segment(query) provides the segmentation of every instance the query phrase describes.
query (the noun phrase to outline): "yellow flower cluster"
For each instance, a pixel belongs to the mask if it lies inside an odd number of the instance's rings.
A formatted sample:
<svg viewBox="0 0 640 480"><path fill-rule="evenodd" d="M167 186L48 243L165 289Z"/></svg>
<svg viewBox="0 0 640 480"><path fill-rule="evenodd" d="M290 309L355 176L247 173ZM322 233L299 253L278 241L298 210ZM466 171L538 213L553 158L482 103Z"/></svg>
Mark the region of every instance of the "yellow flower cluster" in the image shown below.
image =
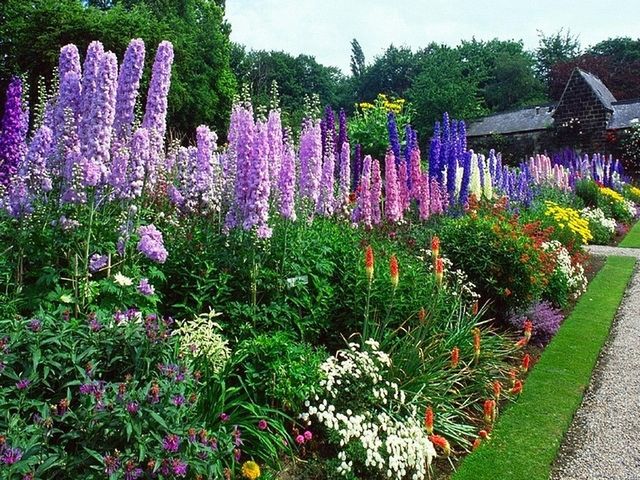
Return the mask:
<svg viewBox="0 0 640 480"><path fill-rule="evenodd" d="M573 233L579 236L584 244L586 244L594 238L589 228L589 224L588 220L582 218L579 211L569 207L563 207L554 202L546 201L545 204L546 206L545 215L553 218L560 229L568 229Z"/></svg>
<svg viewBox="0 0 640 480"><path fill-rule="evenodd" d="M380 93L377 97L374 104L367 102L362 102L358 104L362 111L367 111L372 110L376 108L380 108L386 112L392 112L396 114L401 113L405 103L406 103L406 100L401 98L395 99L390 99L387 95Z"/></svg>
<svg viewBox="0 0 640 480"><path fill-rule="evenodd" d="M624 199L622 195L615 191L609 188L605 187L601 187L599 192L612 200L620 203L624 203Z"/></svg>
<svg viewBox="0 0 640 480"><path fill-rule="evenodd" d="M251 480L255 480L260 477L261 473L259 465L253 461L248 461L243 464L241 471L244 478Z"/></svg>
<svg viewBox="0 0 640 480"><path fill-rule="evenodd" d="M640 188L633 186L629 185L626 190L627 196L629 197L636 202L640 200Z"/></svg>

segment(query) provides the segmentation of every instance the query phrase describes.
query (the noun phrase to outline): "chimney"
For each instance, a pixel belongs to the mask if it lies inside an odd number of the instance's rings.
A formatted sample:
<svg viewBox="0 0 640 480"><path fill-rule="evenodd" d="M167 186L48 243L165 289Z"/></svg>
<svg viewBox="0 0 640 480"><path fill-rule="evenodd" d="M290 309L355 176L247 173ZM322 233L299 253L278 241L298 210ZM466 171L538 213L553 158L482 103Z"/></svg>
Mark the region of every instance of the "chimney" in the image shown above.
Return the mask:
<svg viewBox="0 0 640 480"><path fill-rule="evenodd" d="M538 105L536 108L536 115L539 115L540 111L540 107Z"/></svg>

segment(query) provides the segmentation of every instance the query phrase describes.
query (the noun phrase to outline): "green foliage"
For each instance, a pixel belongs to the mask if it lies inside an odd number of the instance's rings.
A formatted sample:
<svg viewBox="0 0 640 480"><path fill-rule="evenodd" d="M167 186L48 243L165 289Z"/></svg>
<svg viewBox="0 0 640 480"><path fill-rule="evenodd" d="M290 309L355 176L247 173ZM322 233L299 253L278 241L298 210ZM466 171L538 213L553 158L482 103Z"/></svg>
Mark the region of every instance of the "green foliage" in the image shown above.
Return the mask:
<svg viewBox="0 0 640 480"><path fill-rule="evenodd" d="M445 223L440 233L443 253L458 267L463 269L476 286L484 301L492 300L490 307L491 312L499 316L504 315L509 311L528 306L534 299L539 298L543 288L544 276L543 258L533 239L528 236L516 219L495 215L480 214L476 216L468 215Z"/></svg>
<svg viewBox="0 0 640 480"><path fill-rule="evenodd" d="M59 49L69 43L76 43L82 54L91 41L98 39L104 43L106 49L122 54L131 38L142 38L148 47L146 64L151 66L155 47L163 40L169 40L174 44L175 57L169 101L169 123L177 132L191 133L193 126L202 123L213 125L220 131L225 131L235 89L235 79L229 67L230 46L229 41L229 27L224 21L222 8L215 3L205 0L185 0L181 2L148 2L141 1L119 2L114 6L109 2L103 6L105 10L85 5L79 0L38 0L28 3L18 0L9 0L0 4L0 36L7 41L0 42L0 86L3 92L11 74L27 72L30 85L36 86L39 77L45 77L51 82L50 73L57 64ZM148 72L143 79L143 84L149 81Z"/></svg>
<svg viewBox="0 0 640 480"><path fill-rule="evenodd" d="M598 202L599 190L598 186L593 180L589 179L583 179L576 182L575 191L576 196L580 198L583 202L585 207L594 207L598 206Z"/></svg>
<svg viewBox="0 0 640 480"><path fill-rule="evenodd" d="M246 388L262 403L268 404L292 412L297 412L301 411L304 401L315 396L319 391L319 366L325 359L327 355L322 350L316 351L310 344L295 342L285 330L271 334L261 334L253 338L245 340L238 345L237 355L242 356L243 360L239 365Z"/></svg>
<svg viewBox="0 0 640 480"><path fill-rule="evenodd" d="M549 84L551 68L556 64L560 62L572 59L580 54L581 48L578 36L572 35L570 30L559 29L560 30L550 35L546 35L542 32L539 32L539 43L535 53L536 61L535 69L538 76L545 84L548 88Z"/></svg>

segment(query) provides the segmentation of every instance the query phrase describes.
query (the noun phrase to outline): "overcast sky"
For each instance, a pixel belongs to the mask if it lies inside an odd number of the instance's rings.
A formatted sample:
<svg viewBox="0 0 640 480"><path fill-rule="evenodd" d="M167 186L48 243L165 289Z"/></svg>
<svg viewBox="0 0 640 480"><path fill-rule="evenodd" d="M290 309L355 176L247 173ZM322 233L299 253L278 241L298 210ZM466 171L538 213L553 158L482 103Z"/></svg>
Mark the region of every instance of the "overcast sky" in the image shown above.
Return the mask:
<svg viewBox="0 0 640 480"><path fill-rule="evenodd" d="M433 41L455 46L463 39L487 40L494 38L523 40L526 48L534 49L538 41L538 29L549 35L564 27L579 36L583 48L610 37L621 36L640 38L640 0L486 0L230 0L226 0L226 16L232 27L231 39L252 49L281 50L296 55L302 53L313 55L321 64L337 66L347 73L349 69L350 44L351 38L357 38L363 49L368 63L392 43L397 46L405 45L417 49Z"/></svg>

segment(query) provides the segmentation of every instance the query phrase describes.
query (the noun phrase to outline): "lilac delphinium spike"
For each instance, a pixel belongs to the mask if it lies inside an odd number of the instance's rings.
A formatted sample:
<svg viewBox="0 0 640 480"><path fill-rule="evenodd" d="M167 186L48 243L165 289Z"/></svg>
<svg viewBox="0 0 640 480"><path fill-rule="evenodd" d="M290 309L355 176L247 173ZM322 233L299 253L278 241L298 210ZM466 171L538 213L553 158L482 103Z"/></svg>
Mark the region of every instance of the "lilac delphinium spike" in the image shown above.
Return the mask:
<svg viewBox="0 0 640 480"><path fill-rule="evenodd" d="M238 104L233 107L232 112L228 138L229 142L229 151L233 154L232 165L232 175L235 179L233 202L228 211L225 222L225 231L240 226L246 214L252 156L252 151L254 143L255 126L251 104Z"/></svg>
<svg viewBox="0 0 640 480"><path fill-rule="evenodd" d="M75 72L79 77L81 74L80 58L78 48L73 44L69 44L62 47L60 50L58 68L59 70L60 82L66 74L70 72Z"/></svg>
<svg viewBox="0 0 640 480"><path fill-rule="evenodd" d="M144 128L138 128L134 134L130 143L130 155L128 179L129 189L129 197L133 198L138 197L142 194L147 166L150 160L150 142L148 130Z"/></svg>
<svg viewBox="0 0 640 480"><path fill-rule="evenodd" d="M164 148L164 140L166 129L166 120L168 101L168 96L171 79L171 69L174 57L173 46L169 41L164 41L159 44L155 57L142 126L148 130L150 139L150 151L151 157L147 174L149 184L154 186L156 171L160 164Z"/></svg>
<svg viewBox="0 0 640 480"><path fill-rule="evenodd" d="M277 185L278 178L282 161L283 151L284 147L283 142L283 131L280 112L279 110L271 110L269 113L267 123L268 149L268 165L271 183Z"/></svg>
<svg viewBox="0 0 640 480"><path fill-rule="evenodd" d="M316 212L321 215L328 216L333 215L335 204L334 179L335 159L333 144L329 139L329 135L327 132L327 143L325 147L325 153L323 161L319 197L316 206Z"/></svg>
<svg viewBox="0 0 640 480"><path fill-rule="evenodd" d="M59 142L65 128L66 114L66 109L72 113L72 119L75 126L79 120L81 87L79 74L74 71L70 71L62 77L60 85L60 92L56 104L54 115L54 136L57 144Z"/></svg>
<svg viewBox="0 0 640 480"><path fill-rule="evenodd" d="M304 123L300 141L300 195L311 200L314 207L317 202L319 194L319 187L321 174L322 162L321 130L319 122L315 122L308 118Z"/></svg>
<svg viewBox="0 0 640 480"><path fill-rule="evenodd" d="M371 191L371 177L372 161L371 156L367 155L363 161L363 165L362 172L356 192L357 196L357 203L352 215L352 221L355 223L361 223L367 228L371 228L373 223L372 218Z"/></svg>
<svg viewBox="0 0 640 480"><path fill-rule="evenodd" d="M336 208L340 210L344 209L348 206L349 202L351 175L350 146L348 142L344 141L341 148L340 156L339 189Z"/></svg>
<svg viewBox="0 0 640 480"><path fill-rule="evenodd" d="M398 171L398 185L400 201L401 208L403 212L407 210L410 206L411 197L410 196L410 192L408 186L408 176L407 163L404 161L402 161L399 166Z"/></svg>
<svg viewBox="0 0 640 480"><path fill-rule="evenodd" d="M445 208L442 202L443 199L446 198L446 192L443 191L439 183L435 178L431 178L429 191L430 197L430 213L435 214L442 214Z"/></svg>
<svg viewBox="0 0 640 480"><path fill-rule="evenodd" d="M270 238L272 234L272 230L268 227L269 211L270 181L267 160L267 125L259 121L255 125L255 133L252 151L250 161L250 168L248 178L247 203L243 226L244 230L251 230L255 229L259 238Z"/></svg>
<svg viewBox="0 0 640 480"><path fill-rule="evenodd" d="M37 131L30 145L25 159L25 163L20 174L26 177L26 183L31 193L36 196L51 191L52 187L52 180L46 165L47 158L51 153L53 146L53 132L47 126L42 126Z"/></svg>
<svg viewBox="0 0 640 480"><path fill-rule="evenodd" d="M390 148L387 152L385 159L385 201L384 206L385 212L385 216L388 222L395 223L399 222L402 218L402 208L399 187L398 183L396 163L394 154Z"/></svg>
<svg viewBox="0 0 640 480"><path fill-rule="evenodd" d="M281 165L279 174L278 185L279 194L278 199L279 212L282 217L288 220L295 221L296 219L295 204L294 206L296 177L295 160L295 154L293 146L287 142L284 146Z"/></svg>
<svg viewBox="0 0 640 480"><path fill-rule="evenodd" d="M110 149L112 134L112 127L115 110L115 100L117 76L117 60L115 54L107 51L102 57L98 75L98 81L90 115L91 119L90 130L90 135L84 139L88 142L82 145L82 152L85 162L85 177L84 182L86 186L98 186L110 163Z"/></svg>
<svg viewBox="0 0 640 480"><path fill-rule="evenodd" d="M12 176L16 173L18 166L23 160L27 150L26 139L25 118L23 109L22 92L22 82L15 76L11 81L7 90L5 106L1 125L0 126L0 186L8 186Z"/></svg>
<svg viewBox="0 0 640 480"><path fill-rule="evenodd" d="M422 175L420 157L420 151L417 145L411 150L410 167L411 187L410 197L416 199L420 196L421 188L420 183L422 180Z"/></svg>
<svg viewBox="0 0 640 480"><path fill-rule="evenodd" d="M92 105L98 84L98 73L104 52L104 48L101 42L95 41L89 44L83 67L83 72L81 86L80 113L81 121L79 127L79 133L81 144L88 143L87 137L90 135L91 117L91 113Z"/></svg>
<svg viewBox="0 0 640 480"><path fill-rule="evenodd" d="M137 245L137 250L152 261L159 263L164 263L168 257L168 253L164 246L164 244L162 232L157 229L153 223L145 226L140 226L137 231L140 238Z"/></svg>
<svg viewBox="0 0 640 480"><path fill-rule="evenodd" d="M196 130L197 157L197 161L195 169L195 187L198 193L202 194L208 189L211 179L213 167L212 162L213 151L212 138L212 133L208 127L204 125L200 125Z"/></svg>
<svg viewBox="0 0 640 480"><path fill-rule="evenodd" d="M129 138L131 134L131 130L134 117L134 112L144 65L145 55L145 44L140 38L131 40L126 50L118 78L118 82L116 98L115 115L113 127L116 139L121 141Z"/></svg>
<svg viewBox="0 0 640 480"><path fill-rule="evenodd" d="M76 127L74 123L72 112L67 111L63 135L58 145L62 170L62 202L67 203L84 203L86 200L86 194L83 187L84 169L84 160L81 153L81 147Z"/></svg>
<svg viewBox="0 0 640 480"><path fill-rule="evenodd" d="M382 192L382 186L380 162L377 160L373 160L371 170L371 201L372 223L376 225L381 224L381 209L380 205Z"/></svg>
<svg viewBox="0 0 640 480"><path fill-rule="evenodd" d="M396 166L398 166L401 161L401 152L400 141L398 133L398 129L395 116L393 112L389 112L387 116L387 125L389 140L390 149L391 148L395 158Z"/></svg>

